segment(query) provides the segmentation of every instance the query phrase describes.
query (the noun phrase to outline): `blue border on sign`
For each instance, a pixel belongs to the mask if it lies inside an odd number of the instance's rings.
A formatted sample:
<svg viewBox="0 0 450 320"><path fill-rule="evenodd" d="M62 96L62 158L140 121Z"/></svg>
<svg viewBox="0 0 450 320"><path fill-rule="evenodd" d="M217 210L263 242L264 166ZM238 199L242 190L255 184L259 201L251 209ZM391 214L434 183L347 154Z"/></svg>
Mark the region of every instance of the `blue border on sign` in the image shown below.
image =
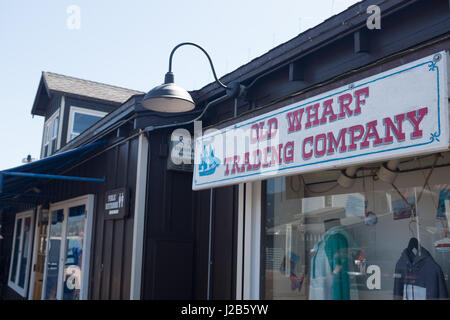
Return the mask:
<svg viewBox="0 0 450 320"><path fill-rule="evenodd" d="M344 157L297 165L289 166L282 168L260 172L226 178L200 183L198 184L194 176L194 182L195 186L200 186L230 180L243 178L256 175L261 175L273 172L279 172L285 170L296 168L309 166L317 164L359 157L374 154L397 150L404 149L426 145L433 143L435 141L440 142L439 138L441 134L440 105L440 91L439 72L439 68L434 61L427 61L406 69L360 84L351 88L346 89L312 101L283 110L279 112L268 115L233 127L205 137L201 137L201 141L208 139L216 135L223 134L231 130L242 127L273 116L287 112L291 110L323 100L333 96L338 95L343 93L374 82L417 68L424 65L428 65L429 71L437 71L437 100L438 122L438 131L431 134L428 142L421 143L413 145L406 146L371 152Z"/></svg>

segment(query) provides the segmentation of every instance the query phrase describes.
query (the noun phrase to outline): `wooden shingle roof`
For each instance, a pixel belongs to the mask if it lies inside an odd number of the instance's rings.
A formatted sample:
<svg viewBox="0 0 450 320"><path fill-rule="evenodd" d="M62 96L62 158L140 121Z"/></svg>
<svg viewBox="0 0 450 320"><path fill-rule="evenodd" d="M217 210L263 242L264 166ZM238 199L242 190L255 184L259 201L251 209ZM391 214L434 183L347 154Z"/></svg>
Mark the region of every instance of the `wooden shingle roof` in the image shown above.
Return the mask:
<svg viewBox="0 0 450 320"><path fill-rule="evenodd" d="M135 95L140 95L145 93L143 92L97 82L73 77L50 72L43 71L31 112L34 115L44 116L46 107L50 99L53 94L60 94L97 101L113 105L121 105L131 97Z"/></svg>
<svg viewBox="0 0 450 320"><path fill-rule="evenodd" d="M49 72L43 72L43 76L46 86L49 91L54 91L71 94L79 96L94 98L96 99L121 103L125 102L127 100L132 96L136 94L141 94L144 92L119 87L102 83L72 77Z"/></svg>

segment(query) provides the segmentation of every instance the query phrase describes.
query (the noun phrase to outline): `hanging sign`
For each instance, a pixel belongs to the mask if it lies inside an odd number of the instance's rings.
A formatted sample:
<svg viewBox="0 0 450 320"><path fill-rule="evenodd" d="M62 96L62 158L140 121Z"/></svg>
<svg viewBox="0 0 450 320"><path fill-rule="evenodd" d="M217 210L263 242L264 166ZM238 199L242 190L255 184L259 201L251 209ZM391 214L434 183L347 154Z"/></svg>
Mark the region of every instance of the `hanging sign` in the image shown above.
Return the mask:
<svg viewBox="0 0 450 320"><path fill-rule="evenodd" d="M127 214L128 208L128 193L125 188L121 188L106 192L105 197L105 219L120 219L124 218Z"/></svg>
<svg viewBox="0 0 450 320"><path fill-rule="evenodd" d="M195 140L195 159L193 183L193 189L197 190L286 175L336 168L342 168L355 165L448 150L449 144L448 77L448 54L444 51L382 73L270 112L219 130L208 130Z"/></svg>

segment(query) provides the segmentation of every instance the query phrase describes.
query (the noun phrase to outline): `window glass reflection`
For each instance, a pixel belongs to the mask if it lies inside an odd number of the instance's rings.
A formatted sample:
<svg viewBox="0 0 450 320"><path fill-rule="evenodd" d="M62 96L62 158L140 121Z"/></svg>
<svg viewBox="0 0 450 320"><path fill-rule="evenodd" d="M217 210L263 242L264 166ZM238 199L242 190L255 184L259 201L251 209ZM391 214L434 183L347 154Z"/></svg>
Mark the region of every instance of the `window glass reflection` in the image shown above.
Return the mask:
<svg viewBox="0 0 450 320"><path fill-rule="evenodd" d="M82 271L83 244L84 238L85 216L86 211L85 209L85 205L80 205L82 206L73 207L69 209L67 228L66 247L66 254L64 268L64 300L79 300L80 294Z"/></svg>
<svg viewBox="0 0 450 320"><path fill-rule="evenodd" d="M14 251L12 259L13 259L12 264L10 275L10 280L11 282L15 282L16 278L17 268L18 258L20 246L20 242L22 227L22 219L18 219L16 225L16 235L14 241Z"/></svg>
<svg viewBox="0 0 450 320"><path fill-rule="evenodd" d="M64 220L64 213L63 209L61 209L56 211L52 211L50 215L50 225L48 245L49 247L47 257L47 274L45 292L45 299L50 300L55 300L57 297L58 279L59 261L61 244L62 234L62 227Z"/></svg>
<svg viewBox="0 0 450 320"><path fill-rule="evenodd" d="M77 136L84 131L90 127L102 118L101 116L97 116L89 114L84 114L78 112L74 113L73 127L71 135L71 139L75 138Z"/></svg>
<svg viewBox="0 0 450 320"><path fill-rule="evenodd" d="M31 234L31 217L26 217L24 223L23 238L20 258L19 281L18 283L19 287L24 288L26 271L27 264L28 260L28 256L30 248Z"/></svg>
<svg viewBox="0 0 450 320"><path fill-rule="evenodd" d="M265 194L265 211L263 240L264 298L269 299L349 300L366 299L448 299L450 264L450 241L448 236L450 208L450 186L446 183L430 185L417 204L416 200L422 189L421 183L411 175L410 186L396 190L386 183L375 188L365 185L346 193L344 188L333 189L325 194L311 192L297 176L267 179ZM450 177L448 172L438 178L444 182ZM418 218L414 220L414 205L417 209Z"/></svg>

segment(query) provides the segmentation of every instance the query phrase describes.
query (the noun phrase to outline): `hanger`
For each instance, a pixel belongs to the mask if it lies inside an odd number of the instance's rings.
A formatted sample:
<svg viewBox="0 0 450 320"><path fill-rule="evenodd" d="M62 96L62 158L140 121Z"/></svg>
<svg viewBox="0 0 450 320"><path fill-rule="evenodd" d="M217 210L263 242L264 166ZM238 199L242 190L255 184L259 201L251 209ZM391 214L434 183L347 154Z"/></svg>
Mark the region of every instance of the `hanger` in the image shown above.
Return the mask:
<svg viewBox="0 0 450 320"><path fill-rule="evenodd" d="M418 250L418 242L417 238L413 237L409 240L408 246L408 250L410 250L414 249Z"/></svg>
<svg viewBox="0 0 450 320"><path fill-rule="evenodd" d="M411 236L411 237L408 243L407 249L411 251L414 249L418 250L417 251L417 254L420 255L420 250L419 243L418 239L414 236L414 232L411 228L411 224L415 222L418 226L418 220L417 222L416 217L415 206L412 206L411 218L409 224L409 229Z"/></svg>

